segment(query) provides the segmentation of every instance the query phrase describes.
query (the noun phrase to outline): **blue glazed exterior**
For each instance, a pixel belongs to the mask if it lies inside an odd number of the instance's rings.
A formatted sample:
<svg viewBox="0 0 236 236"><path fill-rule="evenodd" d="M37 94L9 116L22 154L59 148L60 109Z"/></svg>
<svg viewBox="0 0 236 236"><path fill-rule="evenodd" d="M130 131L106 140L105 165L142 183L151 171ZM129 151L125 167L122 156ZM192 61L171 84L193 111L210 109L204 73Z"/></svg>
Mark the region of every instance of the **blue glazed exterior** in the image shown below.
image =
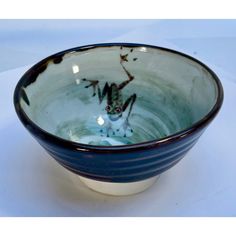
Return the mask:
<svg viewBox="0 0 236 236"><path fill-rule="evenodd" d="M220 82L216 75L206 66L192 57L172 50L148 45L119 43L117 44L106 44L92 45L71 49L51 56L38 63L25 73L19 82L15 90L14 97L14 102L16 111L21 121L26 128L56 161L69 170L82 176L100 181L115 182L121 183L139 181L158 175L167 170L179 162L184 156L193 146L208 125L214 118L218 112L223 102L223 90ZM197 62L209 71L215 80L218 87L218 96L216 104L207 116L187 129L175 134L159 140L130 145L118 146L95 146L77 143L62 139L46 132L39 127L30 120L21 108L19 102L21 86L25 86L35 79L45 63L50 60L56 60L68 52L77 50L78 51L87 50L88 48L101 47L108 47L114 45L119 45L137 47L143 46L155 48L172 52L186 57Z"/></svg>
<svg viewBox="0 0 236 236"><path fill-rule="evenodd" d="M40 143L54 159L66 168L71 171L82 176L102 181L115 182L130 182L143 180L160 174L178 163L196 142L201 134L201 132L198 132L192 135L173 142L165 143L164 145L154 146L144 149L136 149L120 152L96 152L88 150L80 150L63 147L43 141L42 139L37 139Z"/></svg>

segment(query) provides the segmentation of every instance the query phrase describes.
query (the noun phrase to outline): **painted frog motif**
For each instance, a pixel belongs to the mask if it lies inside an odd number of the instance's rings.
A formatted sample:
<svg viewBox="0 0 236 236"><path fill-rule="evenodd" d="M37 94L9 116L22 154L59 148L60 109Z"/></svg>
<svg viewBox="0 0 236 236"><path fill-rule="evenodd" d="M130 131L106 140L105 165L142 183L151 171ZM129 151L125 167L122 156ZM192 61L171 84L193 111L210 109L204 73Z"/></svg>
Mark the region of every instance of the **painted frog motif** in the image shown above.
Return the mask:
<svg viewBox="0 0 236 236"><path fill-rule="evenodd" d="M130 115L137 97L135 93L133 94L124 101L122 94L122 89L130 83L130 82L136 78L128 71L124 65L124 63L128 62L128 53L124 54L120 53L120 64L128 78L120 84L112 83L109 85L107 81L101 91L98 80L91 80L84 78L82 80L90 83L84 87L86 88L93 87L93 96L98 95L99 103L100 105L105 98L107 104L105 109L107 113L108 117L110 121L106 127L106 134L108 138L111 134L115 135L116 134L112 127L112 123L122 118L123 113L129 106L129 110L127 116L124 120L122 125L121 125L124 131L124 137L126 137L126 132L127 130L132 133L133 131L130 125L129 120ZM137 60L137 58L133 58L133 62ZM134 52L131 48L130 53ZM115 131L119 132L120 128ZM100 132L103 133L103 131L101 128ZM121 45L121 51L123 48Z"/></svg>

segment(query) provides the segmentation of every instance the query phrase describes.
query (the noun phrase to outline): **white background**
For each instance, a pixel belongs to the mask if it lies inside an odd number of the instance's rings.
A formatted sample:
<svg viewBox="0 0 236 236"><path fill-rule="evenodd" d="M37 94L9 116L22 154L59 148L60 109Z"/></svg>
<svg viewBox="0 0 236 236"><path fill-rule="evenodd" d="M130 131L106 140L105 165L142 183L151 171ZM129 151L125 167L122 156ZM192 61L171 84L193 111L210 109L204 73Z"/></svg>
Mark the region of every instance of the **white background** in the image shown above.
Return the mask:
<svg viewBox="0 0 236 236"><path fill-rule="evenodd" d="M29 20L24 21L14 20L8 21L0 19L0 106L3 112L0 116L0 146L1 150L0 161L0 216L7 216L236 216L236 170L235 138L234 134L236 130L236 114L235 110L236 94L236 69L235 65L236 57L236 21L208 20L195 21L185 20L155 20L123 21L74 20L70 21L66 20L55 21ZM161 175L157 183L144 193L128 197L111 197L96 193L84 187L82 183L76 185L65 170L61 167L50 157L45 152L27 132L17 118L13 108L12 99L14 88L21 75L33 64L44 57L61 50L81 45L101 42L129 42L144 43L173 48L182 51L203 61L217 73L223 84L225 92L224 104L219 114L195 146L178 165Z"/></svg>

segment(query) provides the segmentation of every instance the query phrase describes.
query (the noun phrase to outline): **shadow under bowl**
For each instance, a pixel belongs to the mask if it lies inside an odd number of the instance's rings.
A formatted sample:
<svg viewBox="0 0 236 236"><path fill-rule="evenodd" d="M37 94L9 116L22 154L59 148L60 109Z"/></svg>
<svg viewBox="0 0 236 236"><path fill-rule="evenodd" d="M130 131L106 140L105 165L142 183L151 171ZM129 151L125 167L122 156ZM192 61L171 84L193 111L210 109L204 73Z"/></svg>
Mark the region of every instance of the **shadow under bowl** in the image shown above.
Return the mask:
<svg viewBox="0 0 236 236"><path fill-rule="evenodd" d="M221 83L213 71L199 61L185 54L172 50L155 46L129 43L111 43L84 46L67 50L48 57L36 64L25 73L17 84L14 95L14 104L18 117L26 128L55 160L69 170L79 175L83 181L91 188L108 194L121 195L139 192L150 186L155 180L158 175L172 167L181 160L186 153L196 142L205 129L217 114L223 102L223 91Z"/></svg>

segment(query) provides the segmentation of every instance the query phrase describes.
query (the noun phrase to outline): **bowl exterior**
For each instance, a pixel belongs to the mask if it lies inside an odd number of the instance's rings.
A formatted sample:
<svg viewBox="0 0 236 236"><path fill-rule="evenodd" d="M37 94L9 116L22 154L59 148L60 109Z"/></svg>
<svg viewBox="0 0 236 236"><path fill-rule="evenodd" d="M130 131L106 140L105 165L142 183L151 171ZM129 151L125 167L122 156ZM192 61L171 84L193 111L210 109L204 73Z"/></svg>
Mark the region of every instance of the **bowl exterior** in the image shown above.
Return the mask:
<svg viewBox="0 0 236 236"><path fill-rule="evenodd" d="M33 135L48 153L60 164L67 169L81 176L99 181L103 181L119 183L126 183L144 180L158 175L162 173L177 164L194 145L203 131L203 129L181 138L174 141L166 142L162 145L158 144L144 148L135 148L131 150L124 150L117 147L117 151L109 151L105 150L93 151L84 149L72 148L62 144L57 143L44 137L39 136L34 131L30 130Z"/></svg>

